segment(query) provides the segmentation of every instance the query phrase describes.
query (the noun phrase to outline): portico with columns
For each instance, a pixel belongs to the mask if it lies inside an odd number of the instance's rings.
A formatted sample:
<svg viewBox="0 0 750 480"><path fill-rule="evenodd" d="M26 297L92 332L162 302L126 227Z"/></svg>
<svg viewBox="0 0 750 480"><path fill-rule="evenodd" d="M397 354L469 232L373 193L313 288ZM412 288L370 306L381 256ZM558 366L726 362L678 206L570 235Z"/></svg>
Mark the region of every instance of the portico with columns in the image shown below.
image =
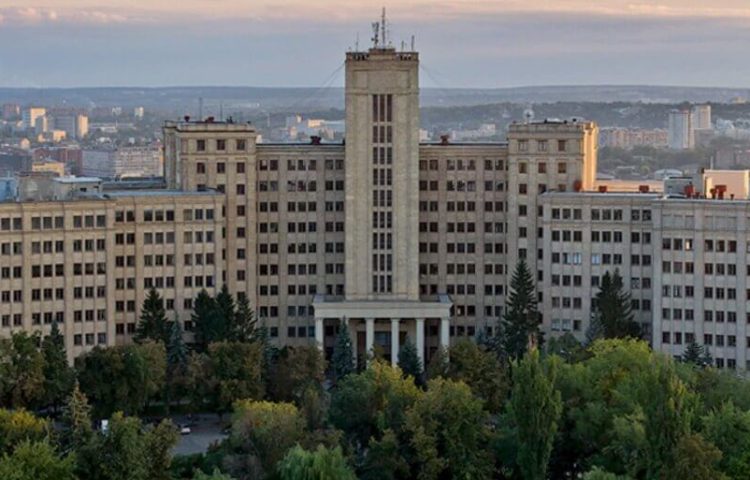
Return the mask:
<svg viewBox="0 0 750 480"><path fill-rule="evenodd" d="M419 357L424 366L426 355L426 325L428 321L437 321L439 328L439 345L445 348L449 347L450 314L452 303L447 295L439 295L436 301L414 301L370 300L357 301L343 300L327 300L324 295L317 295L313 302L315 321L315 338L319 348L324 349L326 344L325 327L339 324L345 321L350 332L353 336L354 353L355 357L369 358L374 350L376 333L387 335L390 341L390 356L392 364L396 365L401 345L402 333L414 343ZM357 335L364 331L364 352L357 351Z"/></svg>

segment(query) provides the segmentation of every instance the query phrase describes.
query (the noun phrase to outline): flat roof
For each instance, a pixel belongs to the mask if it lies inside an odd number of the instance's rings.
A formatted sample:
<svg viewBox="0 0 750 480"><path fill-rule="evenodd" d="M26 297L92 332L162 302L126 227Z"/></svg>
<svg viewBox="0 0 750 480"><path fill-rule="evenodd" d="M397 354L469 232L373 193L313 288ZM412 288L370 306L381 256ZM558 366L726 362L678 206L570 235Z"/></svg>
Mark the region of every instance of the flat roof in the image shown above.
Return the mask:
<svg viewBox="0 0 750 480"><path fill-rule="evenodd" d="M211 196L224 195L216 190L196 191L166 190L116 190L114 191L108 191L102 194L104 196L121 198L128 197L143 197L152 196L156 197L175 196Z"/></svg>

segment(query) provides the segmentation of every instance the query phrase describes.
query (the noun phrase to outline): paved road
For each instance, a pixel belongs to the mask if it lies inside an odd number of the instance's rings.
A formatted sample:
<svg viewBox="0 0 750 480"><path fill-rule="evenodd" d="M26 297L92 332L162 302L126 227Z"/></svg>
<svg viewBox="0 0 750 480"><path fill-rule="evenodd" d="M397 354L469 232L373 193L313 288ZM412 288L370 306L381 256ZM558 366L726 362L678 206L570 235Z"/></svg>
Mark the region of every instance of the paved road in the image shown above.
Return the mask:
<svg viewBox="0 0 750 480"><path fill-rule="evenodd" d="M173 454L178 455L186 455L206 452L211 444L219 442L227 437L222 432L222 425L219 421L218 415L213 415L203 414L194 417L192 421L183 416L176 416L172 417L172 421L176 424L182 424L191 423L191 433L186 435L181 435L177 444L173 450Z"/></svg>

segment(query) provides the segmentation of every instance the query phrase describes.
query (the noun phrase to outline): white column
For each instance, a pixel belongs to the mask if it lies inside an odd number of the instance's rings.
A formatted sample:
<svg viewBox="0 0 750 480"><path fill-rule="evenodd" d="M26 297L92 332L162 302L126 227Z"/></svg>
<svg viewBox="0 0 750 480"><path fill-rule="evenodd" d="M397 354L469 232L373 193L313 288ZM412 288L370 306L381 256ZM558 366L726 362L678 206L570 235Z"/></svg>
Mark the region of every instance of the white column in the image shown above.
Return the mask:
<svg viewBox="0 0 750 480"><path fill-rule="evenodd" d="M317 346L320 350L324 350L324 319L319 317L315 317L315 338Z"/></svg>
<svg viewBox="0 0 750 480"><path fill-rule="evenodd" d="M391 353L392 365L396 366L398 362L399 344L399 319L391 319Z"/></svg>
<svg viewBox="0 0 750 480"><path fill-rule="evenodd" d="M424 367L424 358L425 338L424 334L425 318L415 318L416 324L416 347L418 355Z"/></svg>
<svg viewBox="0 0 750 480"><path fill-rule="evenodd" d="M366 351L365 354L367 358L373 353L374 341L374 318L366 318L366 338L365 347Z"/></svg>
<svg viewBox="0 0 750 480"><path fill-rule="evenodd" d="M450 319L446 317L447 318L441 318L440 333L440 344L443 348L448 349L450 345L449 334L449 325Z"/></svg>

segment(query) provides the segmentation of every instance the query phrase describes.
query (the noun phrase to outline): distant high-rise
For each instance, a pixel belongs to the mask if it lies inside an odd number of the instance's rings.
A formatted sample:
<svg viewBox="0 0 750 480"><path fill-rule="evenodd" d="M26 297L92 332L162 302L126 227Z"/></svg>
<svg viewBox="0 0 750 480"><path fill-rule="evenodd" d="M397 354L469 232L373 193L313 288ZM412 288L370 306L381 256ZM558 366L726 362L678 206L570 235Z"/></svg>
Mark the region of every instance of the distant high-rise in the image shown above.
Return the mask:
<svg viewBox="0 0 750 480"><path fill-rule="evenodd" d="M46 116L46 109L42 107L30 107L23 110L22 117L22 123L23 127L27 129L36 128L38 118Z"/></svg>
<svg viewBox="0 0 750 480"><path fill-rule="evenodd" d="M693 130L707 130L712 128L711 109L711 105L707 104L702 105L695 105L692 110L692 119L691 121Z"/></svg>
<svg viewBox="0 0 750 480"><path fill-rule="evenodd" d="M145 110L144 112L144 107L140 106L139 107L135 107L133 111L133 116L137 119L142 119L144 116Z"/></svg>
<svg viewBox="0 0 750 480"><path fill-rule="evenodd" d="M677 150L693 148L694 144L693 137L693 129L691 123L691 112L688 110L672 110L669 114L668 139L669 148Z"/></svg>

